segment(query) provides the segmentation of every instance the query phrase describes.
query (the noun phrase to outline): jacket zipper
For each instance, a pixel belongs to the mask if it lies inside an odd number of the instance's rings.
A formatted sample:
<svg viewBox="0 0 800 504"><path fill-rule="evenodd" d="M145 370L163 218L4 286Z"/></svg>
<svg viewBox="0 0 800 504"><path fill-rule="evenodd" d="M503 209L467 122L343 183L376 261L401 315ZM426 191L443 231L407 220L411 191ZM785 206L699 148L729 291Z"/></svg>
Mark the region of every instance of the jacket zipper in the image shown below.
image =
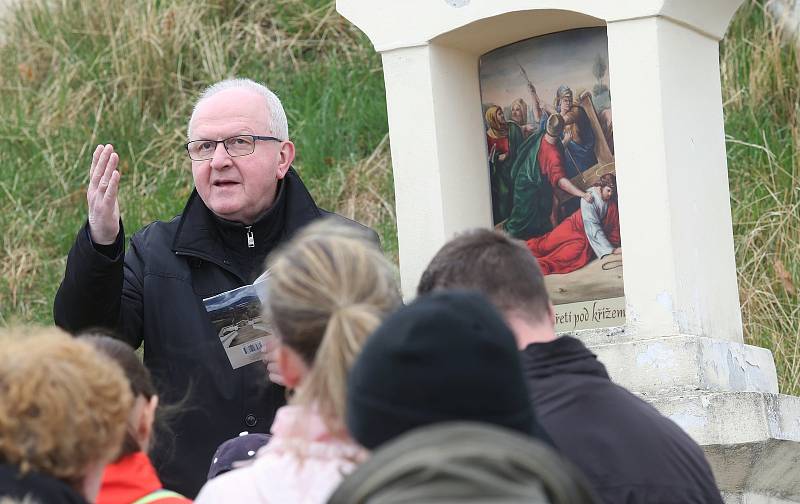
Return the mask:
<svg viewBox="0 0 800 504"><path fill-rule="evenodd" d="M246 230L247 244L249 248L253 248L255 247L254 236L252 230L252 226L246 226Z"/></svg>

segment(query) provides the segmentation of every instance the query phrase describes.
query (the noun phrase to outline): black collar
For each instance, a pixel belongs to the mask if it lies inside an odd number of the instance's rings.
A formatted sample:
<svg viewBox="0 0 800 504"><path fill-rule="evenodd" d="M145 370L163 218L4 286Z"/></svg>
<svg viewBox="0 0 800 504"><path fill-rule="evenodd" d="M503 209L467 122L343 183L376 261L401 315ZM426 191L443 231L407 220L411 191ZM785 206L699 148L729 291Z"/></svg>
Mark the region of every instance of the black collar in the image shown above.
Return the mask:
<svg viewBox="0 0 800 504"><path fill-rule="evenodd" d="M219 218L208 209L195 189L189 198L181 216L172 246L173 252L180 255L186 255L212 262L238 276L245 282L247 274L236 268L236 255L248 253L247 234L247 226ZM250 227L258 250L252 252L256 255L262 255L275 244L292 236L299 228L322 215L297 173L291 167L279 185L275 203L259 220Z"/></svg>
<svg viewBox="0 0 800 504"><path fill-rule="evenodd" d="M214 214L206 208L207 214L211 216L212 224L218 234L219 238L228 250L236 254L242 254L266 250L266 243L276 243L281 237L283 230L283 224L285 220L286 196L286 184L281 180L278 185L276 197L271 207L253 223L249 225L224 219ZM252 248L248 242L248 234L252 235Z"/></svg>
<svg viewBox="0 0 800 504"><path fill-rule="evenodd" d="M586 348L580 340L569 336L561 336L553 341L546 343L536 343L528 345L522 352L523 369L528 378L542 378L560 374L583 374L592 375L609 379L608 375L604 365L598 361L596 355Z"/></svg>
<svg viewBox="0 0 800 504"><path fill-rule="evenodd" d="M87 502L80 494L67 484L50 476L35 472L28 472L23 476L14 465L0 464L0 495L21 499L30 496L33 501L56 504L87 504Z"/></svg>

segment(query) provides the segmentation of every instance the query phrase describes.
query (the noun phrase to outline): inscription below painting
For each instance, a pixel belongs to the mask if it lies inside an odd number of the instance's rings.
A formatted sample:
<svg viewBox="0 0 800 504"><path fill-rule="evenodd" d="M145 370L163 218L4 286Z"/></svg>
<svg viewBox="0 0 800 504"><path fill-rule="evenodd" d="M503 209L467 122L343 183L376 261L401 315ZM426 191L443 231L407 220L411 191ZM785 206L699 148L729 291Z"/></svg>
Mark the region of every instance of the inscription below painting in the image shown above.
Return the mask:
<svg viewBox="0 0 800 504"><path fill-rule="evenodd" d="M557 325L560 331L624 325L622 257L614 152L611 92L608 82L608 50L606 31L603 27L572 30L528 39L495 50L483 56L480 62L480 82L495 227L525 242L546 276L545 283L558 312L566 318ZM606 300L600 306L614 306L598 315L592 311L592 302Z"/></svg>

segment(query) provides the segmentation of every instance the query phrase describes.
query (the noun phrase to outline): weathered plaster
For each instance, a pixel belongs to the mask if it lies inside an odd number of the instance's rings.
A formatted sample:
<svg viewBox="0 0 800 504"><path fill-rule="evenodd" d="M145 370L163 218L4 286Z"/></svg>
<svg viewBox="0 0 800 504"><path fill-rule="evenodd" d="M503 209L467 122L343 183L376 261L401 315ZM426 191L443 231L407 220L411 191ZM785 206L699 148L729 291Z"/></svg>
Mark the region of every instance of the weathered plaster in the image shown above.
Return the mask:
<svg viewBox="0 0 800 504"><path fill-rule="evenodd" d="M777 376L771 352L763 348L722 340L686 335L681 335L643 340L634 339L611 343L605 338L584 339L584 333L576 333L577 337L585 342L604 364L614 381L642 395L649 396L677 394L695 391L750 391L772 393L778 393Z"/></svg>

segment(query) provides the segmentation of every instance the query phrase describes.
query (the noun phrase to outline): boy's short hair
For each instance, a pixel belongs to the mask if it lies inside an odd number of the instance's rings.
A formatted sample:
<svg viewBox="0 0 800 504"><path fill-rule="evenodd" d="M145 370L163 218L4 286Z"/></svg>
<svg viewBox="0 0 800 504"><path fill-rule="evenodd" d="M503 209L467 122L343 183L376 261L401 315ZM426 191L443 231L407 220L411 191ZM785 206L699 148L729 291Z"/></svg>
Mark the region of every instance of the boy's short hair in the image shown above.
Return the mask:
<svg viewBox="0 0 800 504"><path fill-rule="evenodd" d="M468 289L480 291L504 314L512 313L535 323L549 316L549 297L546 290L542 273L534 256L522 243L501 232L484 229L473 229L460 234L448 242L439 250L423 273L416 294L422 295L435 291L447 289Z"/></svg>

